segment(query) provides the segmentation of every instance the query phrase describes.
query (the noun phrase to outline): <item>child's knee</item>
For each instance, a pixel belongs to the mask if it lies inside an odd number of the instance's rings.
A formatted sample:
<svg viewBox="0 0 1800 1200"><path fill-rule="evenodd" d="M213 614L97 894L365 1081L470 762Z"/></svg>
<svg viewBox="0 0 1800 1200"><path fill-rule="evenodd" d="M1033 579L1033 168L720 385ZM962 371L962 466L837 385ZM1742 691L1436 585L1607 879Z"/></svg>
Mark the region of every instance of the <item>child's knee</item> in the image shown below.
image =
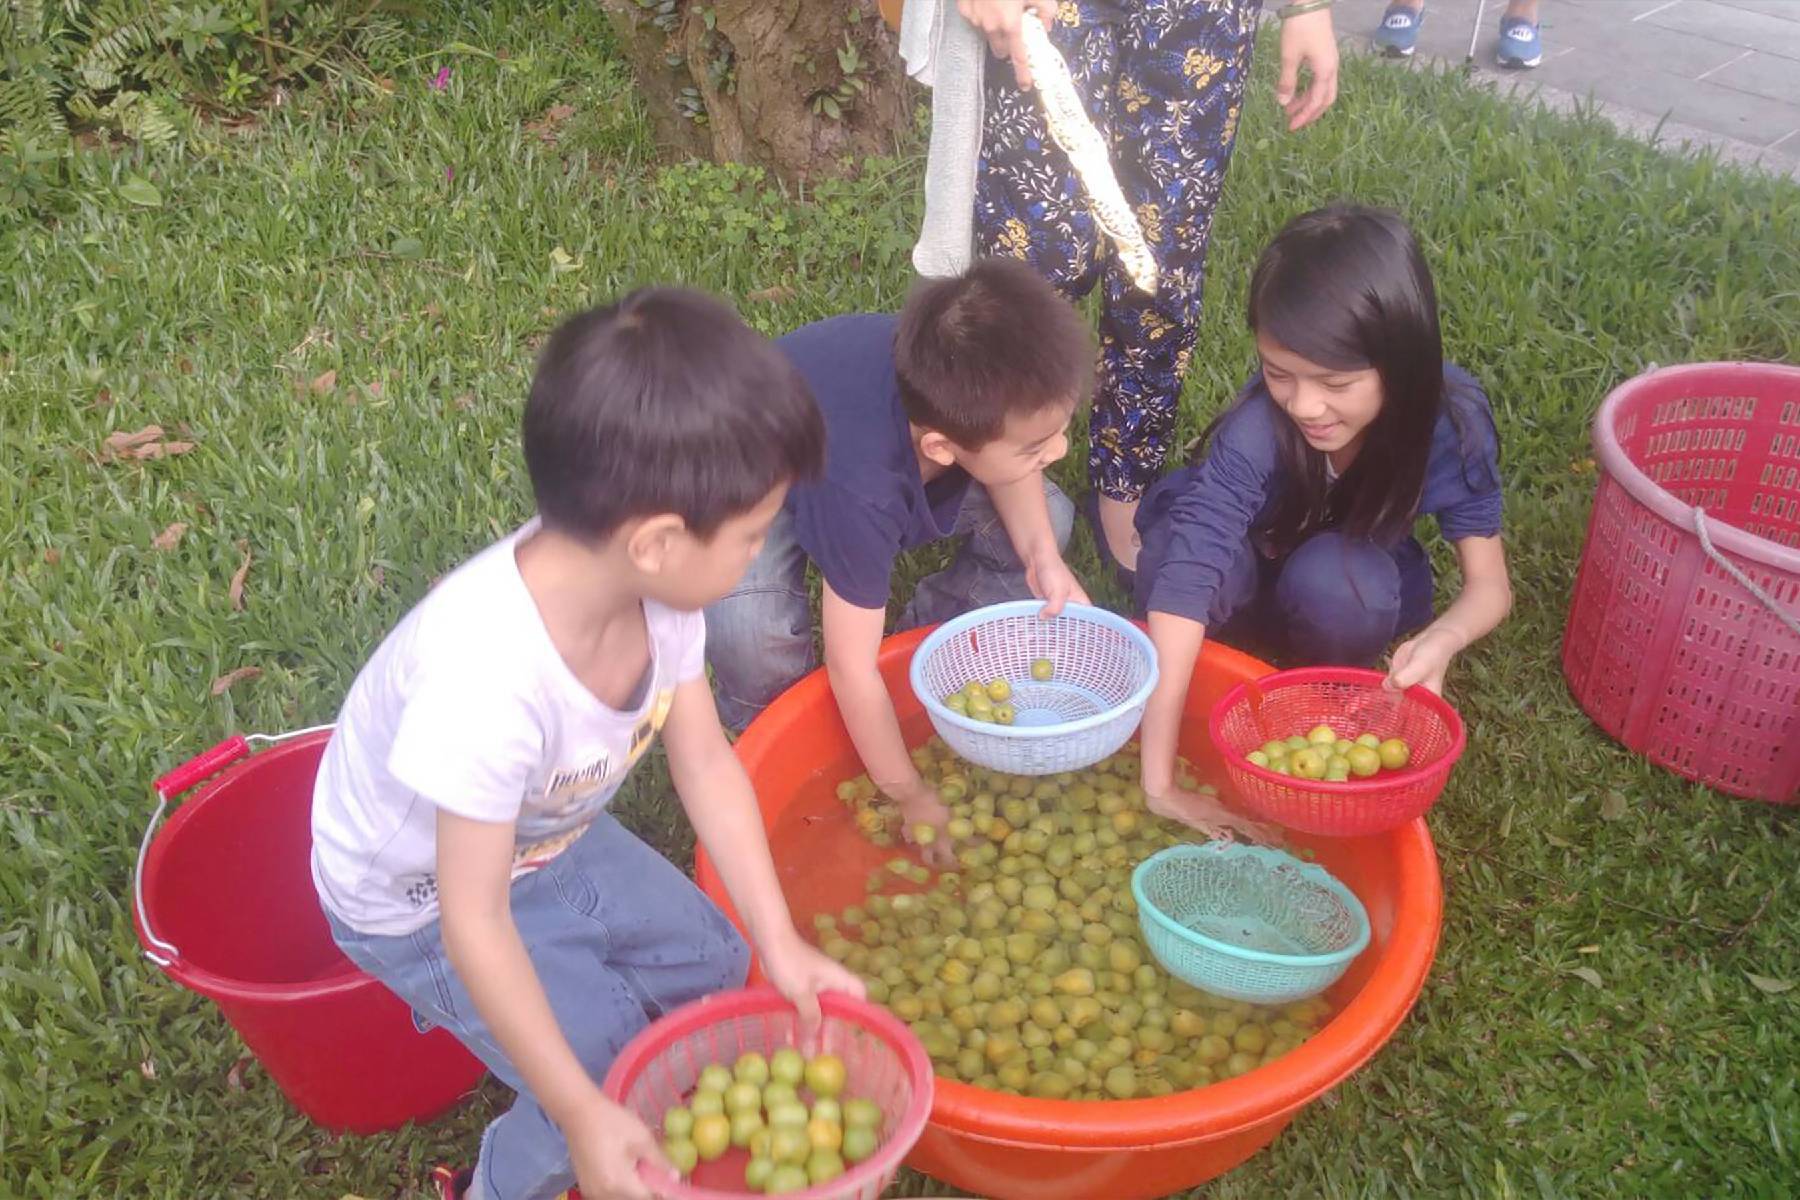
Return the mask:
<svg viewBox="0 0 1800 1200"><path fill-rule="evenodd" d="M1353 664L1374 662L1395 634L1400 612L1400 573L1390 553L1370 541L1329 532L1314 535L1296 549L1282 565L1276 588L1277 603L1295 654L1314 661Z"/></svg>

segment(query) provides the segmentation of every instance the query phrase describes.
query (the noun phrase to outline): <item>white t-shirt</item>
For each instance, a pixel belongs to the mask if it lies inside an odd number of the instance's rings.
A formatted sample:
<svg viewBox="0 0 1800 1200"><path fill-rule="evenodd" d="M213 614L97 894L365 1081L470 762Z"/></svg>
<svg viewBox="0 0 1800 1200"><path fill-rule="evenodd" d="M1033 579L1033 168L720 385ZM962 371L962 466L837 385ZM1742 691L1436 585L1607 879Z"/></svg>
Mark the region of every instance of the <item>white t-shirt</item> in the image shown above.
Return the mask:
<svg viewBox="0 0 1800 1200"><path fill-rule="evenodd" d="M426 925L437 916L436 809L479 821L516 823L514 878L542 866L573 843L611 799L625 775L647 748L669 712L676 688L704 671L704 617L643 602L652 662L636 709L623 713L605 706L574 676L557 652L518 570L514 548L537 527L535 520L476 555L430 591L388 636L355 680L323 757L314 788L312 874L322 902L342 921L365 934L402 935Z"/></svg>

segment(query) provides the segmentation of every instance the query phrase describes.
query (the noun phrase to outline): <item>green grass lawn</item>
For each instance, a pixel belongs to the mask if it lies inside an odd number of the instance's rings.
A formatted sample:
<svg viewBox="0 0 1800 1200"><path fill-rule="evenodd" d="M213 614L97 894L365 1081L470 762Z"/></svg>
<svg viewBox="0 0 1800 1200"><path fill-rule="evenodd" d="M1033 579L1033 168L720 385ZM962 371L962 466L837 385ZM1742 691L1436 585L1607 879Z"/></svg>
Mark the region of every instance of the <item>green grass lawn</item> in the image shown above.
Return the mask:
<svg viewBox="0 0 1800 1200"><path fill-rule="evenodd" d="M299 95L252 130L208 132L178 159L85 161L89 199L57 225L0 228L0 688L0 1197L417 1197L432 1162L464 1159L505 1094L496 1088L432 1127L364 1139L327 1137L295 1114L256 1068L232 1074L242 1048L210 1004L178 989L139 957L128 914L131 871L151 777L230 731L275 731L330 720L361 659L432 580L529 511L515 431L534 345L560 315L634 285L677 280L725 292L770 333L839 311L894 307L907 287L920 162L906 155L800 199L736 168L652 166L644 120L592 6L498 0L424 32L388 91L349 79ZM1417 223L1437 272L1451 353L1489 384L1503 436L1516 615L1454 671L1451 695L1471 723L1471 749L1431 821L1443 858L1448 911L1437 966L1414 1013L1378 1058L1207 1195L1782 1196L1800 1179L1800 843L1790 814L1712 794L1649 767L1593 730L1563 689L1556 652L1593 484L1586 425L1607 389L1653 362L1736 357L1800 359L1800 187L1663 156L1592 123L1536 116L1441 77L1350 61L1338 109L1303 137L1278 132L1262 67L1215 237L1209 298L1185 414L1195 429L1227 399L1252 362L1240 312L1246 272L1262 242L1291 214L1336 196L1396 204ZM680 859L690 850L655 769L625 801L641 828ZM150 461L102 461L107 436L156 424L192 452ZM247 666L261 671L216 695L213 681ZM426 82L444 64L456 70L443 94ZM248 555L240 608L230 585Z"/></svg>

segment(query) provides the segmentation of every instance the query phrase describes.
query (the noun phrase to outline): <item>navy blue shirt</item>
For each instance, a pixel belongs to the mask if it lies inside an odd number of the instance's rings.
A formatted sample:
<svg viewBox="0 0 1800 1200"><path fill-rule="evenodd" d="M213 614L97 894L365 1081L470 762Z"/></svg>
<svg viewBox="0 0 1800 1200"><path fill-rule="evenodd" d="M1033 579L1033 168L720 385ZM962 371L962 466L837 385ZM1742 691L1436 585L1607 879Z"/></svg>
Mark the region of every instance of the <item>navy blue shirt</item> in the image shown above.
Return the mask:
<svg viewBox="0 0 1800 1200"><path fill-rule="evenodd" d="M1166 546L1149 584L1147 608L1205 622L1226 571L1249 538L1263 531L1291 482L1279 456L1277 436L1280 422L1290 420L1270 396L1259 370L1250 380L1236 405L1219 422L1202 461L1170 474L1147 491L1135 521L1143 535L1157 527L1157 540ZM1497 435L1487 398L1478 382L1460 367L1445 363L1446 403L1435 428L1417 515L1432 514L1446 540L1498 535L1502 514Z"/></svg>
<svg viewBox="0 0 1800 1200"><path fill-rule="evenodd" d="M899 392L893 349L897 318L886 313L837 316L802 327L776 343L805 377L821 410L826 431L826 466L820 481L793 486L786 501L797 540L836 594L856 607L878 609L888 605L894 561L902 551L951 535L971 479L956 467L925 484Z"/></svg>

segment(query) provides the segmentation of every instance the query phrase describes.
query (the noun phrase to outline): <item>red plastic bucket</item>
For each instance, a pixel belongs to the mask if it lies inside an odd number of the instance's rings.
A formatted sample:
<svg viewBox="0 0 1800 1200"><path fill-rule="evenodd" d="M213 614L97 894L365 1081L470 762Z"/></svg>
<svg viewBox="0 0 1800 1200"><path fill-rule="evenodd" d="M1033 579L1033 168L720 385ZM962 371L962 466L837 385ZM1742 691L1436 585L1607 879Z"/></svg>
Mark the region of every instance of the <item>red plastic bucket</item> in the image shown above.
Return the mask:
<svg viewBox="0 0 1800 1200"><path fill-rule="evenodd" d="M475 1087L485 1070L447 1031L419 1031L409 1006L343 956L332 940L310 874L310 811L314 778L330 730L324 728L281 737L234 736L155 781L160 802L140 849L134 921L145 955L178 983L212 1000L293 1105L322 1127L356 1133L373 1133L437 1115ZM180 809L159 832L156 824L171 799L235 761ZM279 744L243 761L252 740Z"/></svg>

